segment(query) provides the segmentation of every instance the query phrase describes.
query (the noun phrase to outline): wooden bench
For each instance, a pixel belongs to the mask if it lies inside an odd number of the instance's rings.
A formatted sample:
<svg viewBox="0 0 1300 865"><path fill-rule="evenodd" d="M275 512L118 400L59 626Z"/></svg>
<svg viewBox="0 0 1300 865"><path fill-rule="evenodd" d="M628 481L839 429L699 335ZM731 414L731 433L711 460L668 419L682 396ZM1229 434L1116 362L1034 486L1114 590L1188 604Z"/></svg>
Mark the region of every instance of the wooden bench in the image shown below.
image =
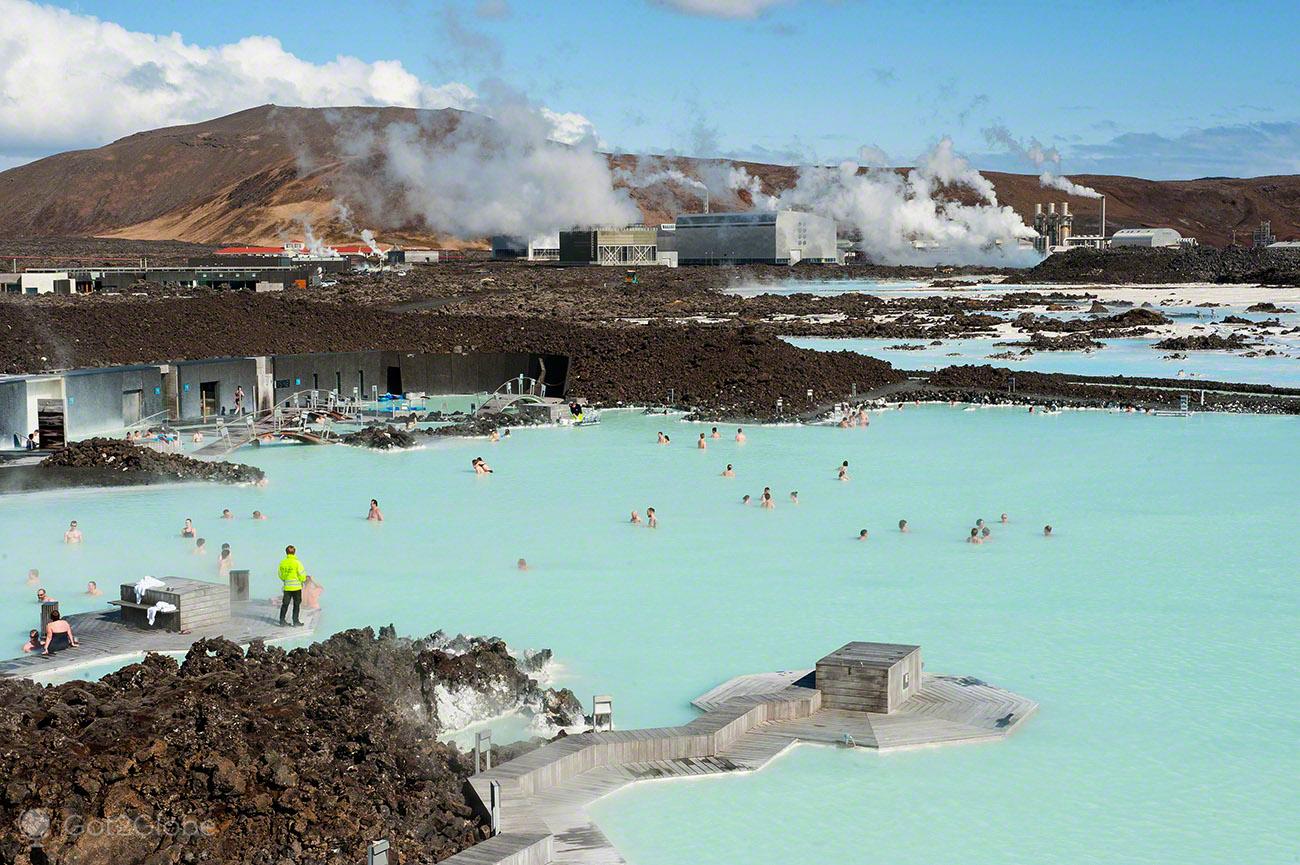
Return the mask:
<svg viewBox="0 0 1300 865"><path fill-rule="evenodd" d="M224 625L230 620L231 602L231 587L226 584L168 576L164 581L166 586L147 589L137 602L134 585L130 583L120 584L120 599L109 603L120 608L123 623L135 627L185 632ZM176 606L175 612L157 613L153 625L149 625L147 611L160 600Z"/></svg>

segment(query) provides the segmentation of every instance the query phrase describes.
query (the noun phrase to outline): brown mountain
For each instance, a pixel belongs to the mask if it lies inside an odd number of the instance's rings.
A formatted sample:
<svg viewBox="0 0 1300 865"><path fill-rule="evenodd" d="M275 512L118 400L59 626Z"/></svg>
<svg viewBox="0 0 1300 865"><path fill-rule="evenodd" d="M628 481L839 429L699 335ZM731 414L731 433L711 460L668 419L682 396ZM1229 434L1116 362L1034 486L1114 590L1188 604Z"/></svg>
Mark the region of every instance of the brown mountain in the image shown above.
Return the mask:
<svg viewBox="0 0 1300 865"><path fill-rule="evenodd" d="M141 132L99 148L59 154L0 173L0 237L101 236L137 239L264 243L302 236L304 219L328 240L354 239L357 233L340 216L334 201L348 202L359 225L376 228L384 240L456 244L419 224L391 224L381 196L351 194L375 177L375 165L342 152L340 131L363 125L371 131L397 121L420 123L424 135L439 137L460 123L460 112L388 108L302 109L267 105L197 124ZM1128 177L1077 175L1071 179L1107 194L1108 227L1170 226L1207 244L1224 245L1235 231L1245 241L1262 219L1271 219L1275 235L1285 238L1300 236L1300 176L1154 181ZM1070 200L1076 215L1076 233L1095 233L1098 202L1041 187L1036 176L986 172L1001 200L1029 219L1034 203ZM678 209L699 207L695 191L688 186L663 182L631 190L647 222L669 221ZM738 162L762 181L764 192L773 193L793 185L798 171L788 166ZM674 158L660 162L693 176L698 170L698 159ZM631 170L637 157L612 154L611 164ZM727 209L747 203L743 192L734 201L713 201L715 209Z"/></svg>

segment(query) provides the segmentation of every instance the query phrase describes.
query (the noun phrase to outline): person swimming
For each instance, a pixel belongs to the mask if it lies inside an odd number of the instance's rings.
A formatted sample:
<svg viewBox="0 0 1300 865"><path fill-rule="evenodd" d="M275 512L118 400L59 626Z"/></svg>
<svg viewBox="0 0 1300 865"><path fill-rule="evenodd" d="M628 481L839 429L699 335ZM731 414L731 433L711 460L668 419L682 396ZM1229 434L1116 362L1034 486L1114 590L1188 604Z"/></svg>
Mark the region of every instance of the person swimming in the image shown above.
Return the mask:
<svg viewBox="0 0 1300 865"><path fill-rule="evenodd" d="M43 588L39 588L36 592L36 600L40 603L44 603L49 600L53 600L48 597L47 591Z"/></svg>
<svg viewBox="0 0 1300 865"><path fill-rule="evenodd" d="M848 417L842 417L838 423L839 428L843 429L847 429L850 427L850 423Z"/></svg>
<svg viewBox="0 0 1300 865"><path fill-rule="evenodd" d="M320 610L319 598L323 591L321 584L311 575L306 575L304 579L302 591L302 605L304 609L313 610Z"/></svg>
<svg viewBox="0 0 1300 865"><path fill-rule="evenodd" d="M69 544L74 543L80 543L84 540L76 520L72 520L64 536L64 542Z"/></svg>
<svg viewBox="0 0 1300 865"><path fill-rule="evenodd" d="M646 511L647 527L652 528L657 528L657 515L654 507L647 507Z"/></svg>
<svg viewBox="0 0 1300 865"><path fill-rule="evenodd" d="M376 499L371 499L368 514L366 520L371 521L380 522L384 520L383 515L379 507Z"/></svg>
<svg viewBox="0 0 1300 865"><path fill-rule="evenodd" d="M1049 537L1051 536L1053 531L1052 526L1049 524L1045 526L1043 532L1044 536Z"/></svg>
<svg viewBox="0 0 1300 865"><path fill-rule="evenodd" d="M99 596L103 594L102 591L98 587L96 581L88 581L86 594L90 596Z"/></svg>
<svg viewBox="0 0 1300 865"><path fill-rule="evenodd" d="M848 460L844 460L838 470L838 479L841 481L848 481L850 478L848 468L849 464Z"/></svg>
<svg viewBox="0 0 1300 865"><path fill-rule="evenodd" d="M629 522L634 525L638 525L642 523L642 519L638 511L634 509L632 510Z"/></svg>
<svg viewBox="0 0 1300 865"><path fill-rule="evenodd" d="M735 477L735 472L732 464L727 464L726 467L722 473L722 477Z"/></svg>
<svg viewBox="0 0 1300 865"><path fill-rule="evenodd" d="M742 428L738 428L735 437L735 441L739 443L744 443L746 440L746 436Z"/></svg>
<svg viewBox="0 0 1300 865"><path fill-rule="evenodd" d="M39 575L39 569L29 569L26 580L26 584L30 586L33 585L38 585L40 580Z"/></svg>
<svg viewBox="0 0 1300 865"><path fill-rule="evenodd" d="M660 430L657 434L657 443L661 445L667 444L668 440L667 436Z"/></svg>
<svg viewBox="0 0 1300 865"><path fill-rule="evenodd" d="M472 465L476 474L482 475L492 473L493 471L489 465L480 457L476 457L472 462Z"/></svg>
<svg viewBox="0 0 1300 865"><path fill-rule="evenodd" d="M981 518L977 518L975 525L976 527L981 529L985 527L985 521Z"/></svg>
<svg viewBox="0 0 1300 865"><path fill-rule="evenodd" d="M799 504L798 491L791 491L789 495L790 501L794 504Z"/></svg>
<svg viewBox="0 0 1300 865"><path fill-rule="evenodd" d="M868 540L869 534L866 528L861 529L857 538L858 541L864 541Z"/></svg>
<svg viewBox="0 0 1300 865"><path fill-rule="evenodd" d="M27 653L35 651L41 648L41 641L39 631L32 629L29 633L28 641L22 647L22 652Z"/></svg>
<svg viewBox="0 0 1300 865"><path fill-rule="evenodd" d="M971 528L969 537L967 538L968 543L977 544L981 544L982 542L980 537L978 528Z"/></svg>
<svg viewBox="0 0 1300 865"><path fill-rule="evenodd" d="M529 571L529 566L525 558L519 558L516 564L517 570L522 571Z"/></svg>
<svg viewBox="0 0 1300 865"><path fill-rule="evenodd" d="M905 533L909 532L910 530L908 522L906 519L900 519L898 523L898 528L900 532Z"/></svg>
<svg viewBox="0 0 1300 865"><path fill-rule="evenodd" d="M233 520L234 516L232 512L228 509L223 509L221 515L221 519L228 520Z"/></svg>
<svg viewBox="0 0 1300 865"><path fill-rule="evenodd" d="M218 565L218 575L224 577L228 576L233 564L233 559L231 549L229 543L223 543L219 554Z"/></svg>
<svg viewBox="0 0 1300 865"><path fill-rule="evenodd" d="M741 504L745 506L749 505L751 502L751 496L748 494L746 494L742 497Z"/></svg>
<svg viewBox="0 0 1300 865"><path fill-rule="evenodd" d="M1003 524L1007 524L1009 521L1009 517L1007 513L1002 513L1000 517L1000 522Z"/></svg>
<svg viewBox="0 0 1300 865"><path fill-rule="evenodd" d="M765 487L760 499L760 503L763 508L770 509L775 509L775 504L771 494L770 487Z"/></svg>
<svg viewBox="0 0 1300 865"><path fill-rule="evenodd" d="M204 555L206 552L206 540L203 538L197 538L193 554L198 555Z"/></svg>
<svg viewBox="0 0 1300 865"><path fill-rule="evenodd" d="M268 518L259 510L254 510L252 513L252 519L257 520L265 520Z"/></svg>
<svg viewBox="0 0 1300 865"><path fill-rule="evenodd" d="M196 536L196 532L191 519L187 518L184 523L184 525L180 533L181 537L188 538L192 538Z"/></svg>
<svg viewBox="0 0 1300 865"><path fill-rule="evenodd" d="M720 439L721 435L719 430L716 426L711 428L710 438L715 439Z"/></svg>
<svg viewBox="0 0 1300 865"><path fill-rule="evenodd" d="M500 438L499 432L494 428L489 435L489 440L491 443L495 443L499 442Z"/></svg>
<svg viewBox="0 0 1300 865"><path fill-rule="evenodd" d="M700 433L697 444L697 448L702 450L707 449L706 437L705 433Z"/></svg>
<svg viewBox="0 0 1300 865"><path fill-rule="evenodd" d="M982 541L988 542L992 540L990 527L986 526L981 529L981 537Z"/></svg>

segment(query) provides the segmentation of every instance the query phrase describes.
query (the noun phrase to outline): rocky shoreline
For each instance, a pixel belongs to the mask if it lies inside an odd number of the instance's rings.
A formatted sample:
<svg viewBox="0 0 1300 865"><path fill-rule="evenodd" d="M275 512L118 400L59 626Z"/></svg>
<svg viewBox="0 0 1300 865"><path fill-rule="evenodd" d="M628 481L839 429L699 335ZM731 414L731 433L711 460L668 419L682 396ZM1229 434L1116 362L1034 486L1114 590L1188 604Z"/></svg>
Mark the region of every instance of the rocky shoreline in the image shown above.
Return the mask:
<svg viewBox="0 0 1300 865"><path fill-rule="evenodd" d="M0 494L82 487L118 487L183 482L211 482L235 484L264 482L265 474L261 469L243 464L195 459L181 454L163 452L122 440L96 437L71 443L46 457L38 464L0 467Z"/></svg>
<svg viewBox="0 0 1300 865"><path fill-rule="evenodd" d="M1051 255L1034 267L1012 273L1005 282L1011 284L1063 283L1071 284L1131 284L1234 283L1286 286L1300 285L1300 251L1283 249L1260 249L1237 247L1222 249L1206 246L1156 249L1128 248L1103 250L1078 248Z"/></svg>
<svg viewBox="0 0 1300 865"><path fill-rule="evenodd" d="M368 628L341 632L316 645L290 651L255 643L246 651L223 639L199 640L181 662L158 654L95 681L44 687L27 680L0 680L0 860L31 865L58 863L311 863L359 865L369 842L386 837L392 845L391 861L417 865L439 861L486 838L488 829L465 796L465 781L472 769L470 757L436 737L457 721L467 704L480 711L533 706L558 722L581 723L581 708L571 692L545 689L529 674L549 653L516 660L500 640L433 635L421 640L398 638L389 627L377 634ZM516 743L499 757L518 755L537 743Z"/></svg>

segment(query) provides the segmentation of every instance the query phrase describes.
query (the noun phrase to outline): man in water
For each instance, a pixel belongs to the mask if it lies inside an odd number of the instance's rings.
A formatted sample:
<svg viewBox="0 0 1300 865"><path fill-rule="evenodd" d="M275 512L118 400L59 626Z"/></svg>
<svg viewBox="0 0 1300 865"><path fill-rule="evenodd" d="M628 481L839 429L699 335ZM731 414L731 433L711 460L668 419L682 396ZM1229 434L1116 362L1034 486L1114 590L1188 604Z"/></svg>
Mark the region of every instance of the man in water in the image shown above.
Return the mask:
<svg viewBox="0 0 1300 865"><path fill-rule="evenodd" d="M661 445L666 444L668 440L664 433L660 430L657 434L657 443Z"/></svg>
<svg viewBox="0 0 1300 865"><path fill-rule="evenodd" d="M732 464L727 464L726 467L722 473L722 477L735 477L735 472Z"/></svg>
<svg viewBox="0 0 1300 865"><path fill-rule="evenodd" d="M869 535L868 530L864 528L865 529L861 529L857 539L859 541L864 541L868 540Z"/></svg>
<svg viewBox="0 0 1300 865"><path fill-rule="evenodd" d="M53 600L48 597L47 591L43 588L39 588L36 593L36 598L39 603L44 603L49 600Z"/></svg>
<svg viewBox="0 0 1300 865"><path fill-rule="evenodd" d="M1009 517L1007 513L1002 513L1000 517L1000 522L1003 524L1007 524L1009 521Z"/></svg>
<svg viewBox="0 0 1300 865"><path fill-rule="evenodd" d="M981 530L981 538L983 542L990 542L992 539L991 535L991 531L988 526L984 526Z"/></svg>
<svg viewBox="0 0 1300 865"><path fill-rule="evenodd" d="M81 531L79 530L77 520L70 521L69 527L64 536L64 542L69 544L76 543L81 543L83 539Z"/></svg>
<svg viewBox="0 0 1300 865"><path fill-rule="evenodd" d="M647 526L650 528L657 528L657 516L654 507L647 507L646 510Z"/></svg>
<svg viewBox="0 0 1300 865"><path fill-rule="evenodd" d="M900 519L898 524L898 528L901 533L906 533L910 531L907 519Z"/></svg>
<svg viewBox="0 0 1300 865"><path fill-rule="evenodd" d="M529 566L525 558L519 558L516 566L519 571L529 571Z"/></svg>
<svg viewBox="0 0 1300 865"><path fill-rule="evenodd" d="M39 585L39 569L29 569L26 581L27 585Z"/></svg>
<svg viewBox="0 0 1300 865"><path fill-rule="evenodd" d="M102 595L102 590L99 589L95 581L88 581L86 594L90 596L98 596Z"/></svg>
<svg viewBox="0 0 1300 865"><path fill-rule="evenodd" d="M790 496L790 500L792 503L797 505L799 502L798 495L798 491L791 491Z"/></svg>
<svg viewBox="0 0 1300 865"><path fill-rule="evenodd" d="M234 518L233 513L228 509L223 509L221 516L221 519L228 520L233 520Z"/></svg>
<svg viewBox="0 0 1300 865"><path fill-rule="evenodd" d="M702 450L707 449L706 437L704 433L700 433L697 444L697 448Z"/></svg>
<svg viewBox="0 0 1300 865"><path fill-rule="evenodd" d="M710 438L715 439L721 439L721 434L716 426L711 428Z"/></svg>
<svg viewBox="0 0 1300 865"><path fill-rule="evenodd" d="M472 462L475 473L481 475L492 473L493 471L481 457L476 457Z"/></svg>
<svg viewBox="0 0 1300 865"><path fill-rule="evenodd" d="M268 518L259 510L254 510L252 513L252 519L257 520L265 520Z"/></svg>
<svg viewBox="0 0 1300 865"><path fill-rule="evenodd" d="M849 462L844 460L838 470L838 479L841 481L847 481L850 479L848 470Z"/></svg>
<svg viewBox="0 0 1300 865"><path fill-rule="evenodd" d="M977 518L975 525L977 529L983 529L985 526L985 521L981 518Z"/></svg>
<svg viewBox="0 0 1300 865"><path fill-rule="evenodd" d="M300 615L303 588L307 574L304 567L296 555L296 549L292 544L285 548L286 554L278 566L278 576L282 583L283 591L279 620L281 626L287 625L285 618L291 603L293 608L293 626L301 626Z"/></svg>
<svg viewBox="0 0 1300 865"><path fill-rule="evenodd" d="M978 528L971 528L967 543L978 544L982 544Z"/></svg>
<svg viewBox="0 0 1300 865"><path fill-rule="evenodd" d="M371 499L368 514L366 520L371 521L380 522L384 520L383 516L376 499Z"/></svg>
<svg viewBox="0 0 1300 865"><path fill-rule="evenodd" d="M206 552L206 540L203 538L196 538L196 545L193 551L194 555L204 555Z"/></svg>
<svg viewBox="0 0 1300 865"><path fill-rule="evenodd" d="M634 509L632 510L629 522L634 525L639 525L642 523L642 519L638 511Z"/></svg>
<svg viewBox="0 0 1300 865"><path fill-rule="evenodd" d="M760 500L761 507L768 509L775 509L775 504L771 494L770 487L765 487Z"/></svg>
<svg viewBox="0 0 1300 865"><path fill-rule="evenodd" d="M743 443L747 440L742 428L738 428L735 437L735 441L738 443Z"/></svg>
<svg viewBox="0 0 1300 865"><path fill-rule="evenodd" d="M1052 526L1049 524L1044 527L1043 533L1045 537L1050 537L1052 534Z"/></svg>

